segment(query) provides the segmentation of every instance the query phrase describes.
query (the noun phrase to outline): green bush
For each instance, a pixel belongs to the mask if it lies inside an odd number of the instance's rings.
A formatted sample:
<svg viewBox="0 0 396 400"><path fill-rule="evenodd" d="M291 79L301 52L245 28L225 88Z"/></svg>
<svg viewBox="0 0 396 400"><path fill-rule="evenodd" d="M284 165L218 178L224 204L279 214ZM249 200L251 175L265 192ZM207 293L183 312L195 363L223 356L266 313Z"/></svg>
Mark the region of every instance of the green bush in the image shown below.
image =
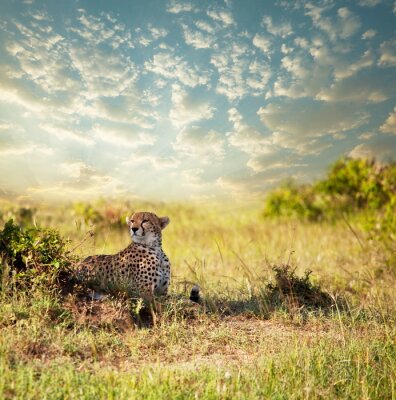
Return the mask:
<svg viewBox="0 0 396 400"><path fill-rule="evenodd" d="M323 211L317 204L318 200L311 186L298 186L292 181L288 181L279 188L269 193L266 199L264 209L264 216L297 217L306 218L310 220L318 220L322 217Z"/></svg>
<svg viewBox="0 0 396 400"><path fill-rule="evenodd" d="M344 159L336 162L330 169L326 177L312 185L298 185L292 182L288 182L279 188L269 193L266 197L264 205L264 216L293 216L307 218L312 220L329 219L344 213L355 213L361 211L381 211L381 214L386 214L385 210L389 208L393 209L393 205L396 201L396 163L385 166L380 166L373 161L358 159Z"/></svg>
<svg viewBox="0 0 396 400"><path fill-rule="evenodd" d="M57 230L34 227L23 229L11 219L5 225L2 231L0 231L0 255L1 261L0 270L2 286L7 282L9 277L13 277L15 282L20 286L31 286L37 284L44 284L48 287L56 285L60 285L68 279L69 275L70 267L74 260L73 258L66 250L67 241L61 237Z"/></svg>
<svg viewBox="0 0 396 400"><path fill-rule="evenodd" d="M272 191L266 196L264 206L264 217L294 217L317 221L325 219L332 220L351 214L368 233L370 238L377 243L386 256L386 262L396 268L396 164L380 165L372 160L342 158L330 167L326 177L312 185L298 185L292 182L288 182L279 188Z"/></svg>

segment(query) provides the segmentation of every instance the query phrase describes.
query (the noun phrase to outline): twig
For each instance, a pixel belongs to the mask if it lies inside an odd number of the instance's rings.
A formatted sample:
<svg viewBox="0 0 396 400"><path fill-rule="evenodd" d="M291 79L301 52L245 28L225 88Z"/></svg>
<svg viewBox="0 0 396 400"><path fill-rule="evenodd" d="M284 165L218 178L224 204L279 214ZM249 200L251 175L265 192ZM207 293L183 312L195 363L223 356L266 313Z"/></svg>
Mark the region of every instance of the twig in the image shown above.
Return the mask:
<svg viewBox="0 0 396 400"><path fill-rule="evenodd" d="M342 213L342 216L344 221L353 234L357 240L359 244L363 251L365 248L362 243L361 240L354 229L352 227L348 221L344 213Z"/></svg>
<svg viewBox="0 0 396 400"><path fill-rule="evenodd" d="M70 253L74 252L77 248L81 246L88 238L89 237L93 237L94 235L94 234L93 230L89 230L85 235L84 237L76 246L69 250L67 251Z"/></svg>

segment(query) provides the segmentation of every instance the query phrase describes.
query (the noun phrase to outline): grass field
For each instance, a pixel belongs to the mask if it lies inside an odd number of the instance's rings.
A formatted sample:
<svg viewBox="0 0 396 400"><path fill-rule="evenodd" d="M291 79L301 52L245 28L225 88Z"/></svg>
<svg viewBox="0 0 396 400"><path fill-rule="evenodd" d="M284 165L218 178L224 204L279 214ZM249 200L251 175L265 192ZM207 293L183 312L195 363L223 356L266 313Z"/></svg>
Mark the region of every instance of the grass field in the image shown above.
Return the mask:
<svg viewBox="0 0 396 400"><path fill-rule="evenodd" d="M352 222L306 223L293 220L263 219L261 205L215 205L133 204L134 210L146 210L169 216L171 221L163 234L163 248L171 259L173 279L170 298L161 300L163 307L154 326L138 318L139 303L120 298L108 298L100 301L78 300L75 295L61 296L38 285L27 291L18 290L11 278L2 284L0 314L0 398L43 399L130 399L134 398L205 399L219 398L256 399L396 399L396 325L395 272L385 269L381 253ZM39 208L35 216L36 223L54 227L71 240L69 247L79 256L116 252L131 242L126 227L111 227L104 220L93 226L70 206L59 208ZM302 277L306 269L312 270L313 287L319 288L333 298L332 305L326 308L308 307L289 298L274 302L267 297L268 282L275 284L273 266L292 265L298 277ZM194 305L181 296L188 293L194 283L200 284L204 301L203 305ZM121 217L132 205L101 205ZM86 234L91 228L95 232L93 236Z"/></svg>

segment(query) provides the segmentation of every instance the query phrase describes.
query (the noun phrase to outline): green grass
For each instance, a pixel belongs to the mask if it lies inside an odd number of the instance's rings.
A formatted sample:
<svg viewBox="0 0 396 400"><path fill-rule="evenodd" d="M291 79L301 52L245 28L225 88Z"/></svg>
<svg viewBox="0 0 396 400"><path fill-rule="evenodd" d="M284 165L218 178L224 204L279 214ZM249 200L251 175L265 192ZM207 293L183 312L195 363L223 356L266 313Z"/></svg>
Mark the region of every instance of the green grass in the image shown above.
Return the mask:
<svg viewBox="0 0 396 400"><path fill-rule="evenodd" d="M352 224L354 234L345 222L328 223L264 220L259 206L202 206L135 204L133 210L151 210L170 217L171 223L164 231L164 249L172 261L172 297L162 301L163 308L154 327L138 316L136 303L122 298L110 298L97 302L80 299L73 295L65 297L40 285L22 292L9 280L0 294L0 398L43 399L160 399L270 398L277 399L396 399L396 323L395 274L385 268L378 248ZM111 228L103 221L93 227L69 208L59 209L38 209L35 221L58 229L71 240L69 247L78 255L116 252L129 243L127 228ZM297 278L302 277L306 269L312 270L312 285L339 299L336 305L322 310L309 308L302 302L286 301L272 302L265 293L269 282L275 283L272 267L288 263L295 265ZM180 295L188 292L192 283L200 283L205 301L200 307L192 305ZM128 205L113 202L112 206L118 214L128 213ZM95 230L95 236L85 236L90 228Z"/></svg>

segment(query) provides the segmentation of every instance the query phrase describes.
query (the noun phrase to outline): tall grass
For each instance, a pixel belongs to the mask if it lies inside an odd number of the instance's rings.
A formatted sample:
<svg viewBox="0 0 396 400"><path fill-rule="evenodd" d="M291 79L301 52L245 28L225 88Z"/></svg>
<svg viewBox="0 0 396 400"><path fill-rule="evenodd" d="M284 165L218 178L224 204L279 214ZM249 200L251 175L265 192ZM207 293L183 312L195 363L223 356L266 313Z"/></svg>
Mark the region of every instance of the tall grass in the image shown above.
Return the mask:
<svg viewBox="0 0 396 400"><path fill-rule="evenodd" d="M395 278L385 267L378 251L356 223L342 220L314 223L306 221L264 219L261 206L154 204L103 201L85 206L96 219L92 220L71 205L60 208L38 208L29 214L11 206L3 210L4 218L12 217L25 228L33 224L57 228L69 242L68 249L79 258L91 254L116 252L131 242L127 228L117 222L107 224L105 215L117 215L117 221L134 210L150 210L170 217L172 223L163 231L163 246L172 263L172 296L165 300L155 327L139 319L139 303L124 298L110 297L101 301L61 294L54 288L49 289L41 284L23 290L10 278L2 288L0 296L0 398L42 399L71 398L81 399L240 398L318 399L322 398L379 399L395 399L396 353L396 302L394 294ZM301 294L305 290L322 291L333 299L329 308L308 307L304 297L293 296L293 290ZM199 305L190 304L185 296L194 282L200 284L204 301ZM273 266L290 265L294 274L283 286L277 280ZM304 270L314 271L305 281ZM269 296L272 286L274 298Z"/></svg>

